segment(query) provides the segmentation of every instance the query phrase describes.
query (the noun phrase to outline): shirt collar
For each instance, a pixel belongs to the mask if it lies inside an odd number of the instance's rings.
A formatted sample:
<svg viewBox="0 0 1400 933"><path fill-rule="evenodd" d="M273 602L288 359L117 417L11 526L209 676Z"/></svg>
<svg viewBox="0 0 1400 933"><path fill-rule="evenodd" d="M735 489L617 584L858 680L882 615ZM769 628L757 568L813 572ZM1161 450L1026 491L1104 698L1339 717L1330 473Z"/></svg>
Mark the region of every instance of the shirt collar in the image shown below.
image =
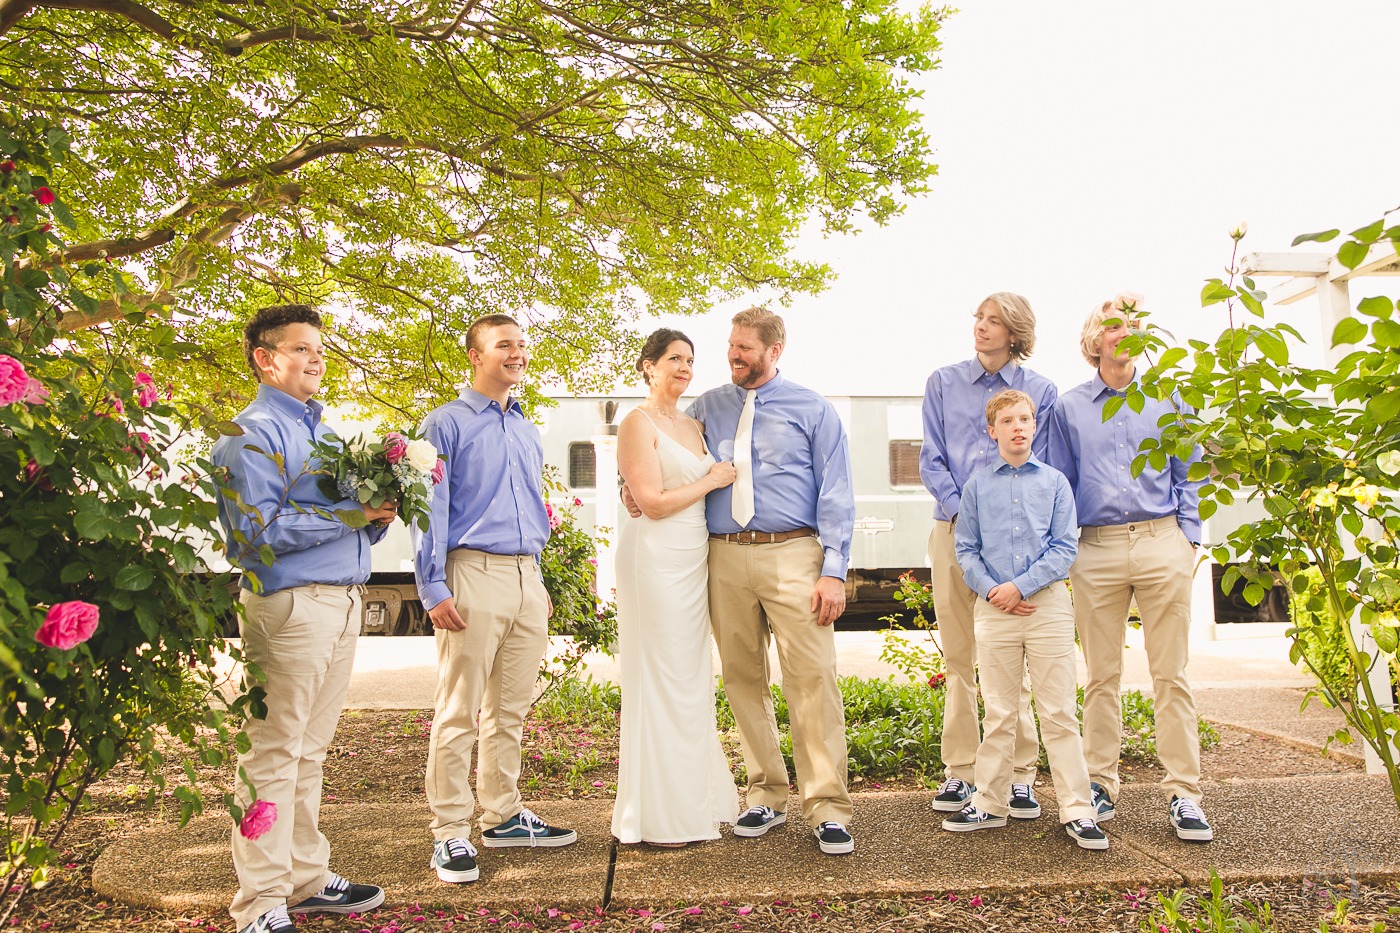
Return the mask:
<svg viewBox="0 0 1400 933"><path fill-rule="evenodd" d="M257 399L267 404L277 411L295 420L306 422L310 413L309 424L313 427L320 422L324 406L313 398L304 403L287 393L268 384L259 384Z"/></svg>
<svg viewBox="0 0 1400 933"><path fill-rule="evenodd" d="M475 412L479 414L487 409L495 400L490 398L468 386L460 393L459 398ZM523 410L517 398L509 396L505 411L513 411L523 417Z"/></svg>
<svg viewBox="0 0 1400 933"><path fill-rule="evenodd" d="M1124 387L1124 389L1113 389L1107 386L1103 380L1100 372L1096 370L1094 375L1089 382L1091 389L1091 396L1093 400L1097 401L1107 394L1124 395L1128 387ZM1130 386L1136 383L1136 372L1134 369L1134 376Z"/></svg>
<svg viewBox="0 0 1400 933"><path fill-rule="evenodd" d="M756 402L765 402L785 383L781 371L777 371L772 379L757 388ZM736 384L731 383L737 392L741 403L749 390Z"/></svg>
<svg viewBox="0 0 1400 933"><path fill-rule="evenodd" d="M970 383L977 383L985 377L993 379L999 378L1009 387L1012 383L1012 378L1019 366L1014 360L1010 360L996 373L989 373L981 363L980 358L975 356L968 361L967 374Z"/></svg>
<svg viewBox="0 0 1400 933"><path fill-rule="evenodd" d="M1028 468L1039 470L1045 465L1032 453L1027 461L1018 468L1013 467L1002 457L998 453L996 465L994 468L996 472L1001 473L1007 472L1015 469Z"/></svg>

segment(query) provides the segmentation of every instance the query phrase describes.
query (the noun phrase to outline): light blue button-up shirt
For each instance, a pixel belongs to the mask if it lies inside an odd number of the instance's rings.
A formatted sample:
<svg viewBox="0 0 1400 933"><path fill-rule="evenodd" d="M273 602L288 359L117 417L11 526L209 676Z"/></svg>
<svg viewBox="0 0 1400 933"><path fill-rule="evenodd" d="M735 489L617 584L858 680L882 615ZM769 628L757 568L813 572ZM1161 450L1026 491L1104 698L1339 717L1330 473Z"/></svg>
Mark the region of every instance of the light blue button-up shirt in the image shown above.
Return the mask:
<svg viewBox="0 0 1400 933"><path fill-rule="evenodd" d="M311 441L331 432L322 419L323 406L314 399L304 403L282 391L264 384L253 401L233 419L245 430L242 436L223 436L213 446L211 461L228 470L228 484L244 504L255 508L265 527L226 497L219 496L218 511L231 561L245 570L241 587L255 590L249 574L256 576L264 595L306 584L351 585L367 582L371 569L370 546L388 530L378 525L354 530L336 518L326 518L312 510L361 509L355 500L332 500L319 489L319 476L302 472L316 469L319 462L311 460ZM276 558L270 566L263 563L257 549L262 545L270 546ZM271 458L248 447L283 456L284 470ZM251 547L235 541L235 528L251 542Z"/></svg>
<svg viewBox="0 0 1400 933"><path fill-rule="evenodd" d="M1008 389L1024 391L1034 400L1037 426L1032 448L1035 455L1043 458L1045 447L1044 423L1057 396L1057 388L1049 379L1011 361L996 373L987 373L978 357L937 369L928 379L922 412L924 437L920 455L920 476L935 500L935 520L950 521L958 514L962 489L973 475L999 459L997 444L987 434L986 404L997 394Z"/></svg>
<svg viewBox="0 0 1400 933"><path fill-rule="evenodd" d="M1073 493L1065 475L1033 458L1015 468L998 455L995 464L975 474L964 488L955 537L956 556L968 587L984 599L996 585L1012 581L1025 599L1054 582L1065 579L1076 557L1078 529Z"/></svg>
<svg viewBox="0 0 1400 933"><path fill-rule="evenodd" d="M783 532L805 527L817 529L824 552L822 575L845 579L849 560L855 514L848 443L845 430L834 407L819 393L786 381L780 373L756 390L752 453L755 515L743 529L732 519L731 486L715 490L706 497L707 524L711 533L732 533L744 530ZM732 383L706 392L687 411L704 425L707 445L720 459L732 461L739 417L748 391Z"/></svg>
<svg viewBox="0 0 1400 933"><path fill-rule="evenodd" d="M423 433L446 459L445 478L434 490L428 531L416 535L415 574L422 604L429 610L452 595L446 581L446 553L459 546L502 555L540 555L551 533L543 495L543 453L538 429L524 417L518 400L511 398L504 412L497 402L468 387L458 398L433 410L423 422Z"/></svg>
<svg viewBox="0 0 1400 933"><path fill-rule="evenodd" d="M1062 395L1053 407L1048 430L1047 462L1065 474L1075 492L1079 520L1082 526L1112 526L1173 516L1190 542L1201 543L1201 523L1198 508L1200 482L1187 482L1188 467L1201 459L1202 449L1197 445L1188 461L1169 456L1166 469L1159 470L1147 465L1139 476L1132 477L1131 465L1144 438L1160 436L1159 422L1163 416L1192 411L1177 398L1170 402L1148 399L1140 414L1124 403L1106 424L1102 418L1106 399L1124 392L1108 388L1097 372L1092 379Z"/></svg>

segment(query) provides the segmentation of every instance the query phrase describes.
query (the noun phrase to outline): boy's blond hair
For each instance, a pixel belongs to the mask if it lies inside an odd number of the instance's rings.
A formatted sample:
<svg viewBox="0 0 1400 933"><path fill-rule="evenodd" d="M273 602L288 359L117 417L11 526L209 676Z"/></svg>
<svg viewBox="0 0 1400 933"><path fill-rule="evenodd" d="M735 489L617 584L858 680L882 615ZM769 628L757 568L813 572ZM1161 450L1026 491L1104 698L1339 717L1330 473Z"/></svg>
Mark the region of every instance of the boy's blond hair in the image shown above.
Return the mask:
<svg viewBox="0 0 1400 933"><path fill-rule="evenodd" d="M1081 331L1080 344L1081 353L1087 362L1096 369L1101 365L1100 341L1105 330L1105 321L1117 319L1123 320L1126 327L1133 330L1141 329L1142 323L1137 315L1141 309L1142 297L1134 293L1122 293L1113 299L1104 301L1087 316Z"/></svg>
<svg viewBox="0 0 1400 933"><path fill-rule="evenodd" d="M1008 328L1010 339L1010 355L1012 359L1021 362L1029 358L1034 350L1035 342L1036 317L1027 299L1019 294L1008 292L998 292L990 295L978 305L978 309L990 304L996 309L1002 322Z"/></svg>
<svg viewBox="0 0 1400 933"><path fill-rule="evenodd" d="M987 403L986 410L987 423L989 427L994 425L996 414L1000 411L1020 403L1025 403L1030 409L1033 417L1035 417L1035 403L1028 394L1020 390L1008 389L997 394Z"/></svg>

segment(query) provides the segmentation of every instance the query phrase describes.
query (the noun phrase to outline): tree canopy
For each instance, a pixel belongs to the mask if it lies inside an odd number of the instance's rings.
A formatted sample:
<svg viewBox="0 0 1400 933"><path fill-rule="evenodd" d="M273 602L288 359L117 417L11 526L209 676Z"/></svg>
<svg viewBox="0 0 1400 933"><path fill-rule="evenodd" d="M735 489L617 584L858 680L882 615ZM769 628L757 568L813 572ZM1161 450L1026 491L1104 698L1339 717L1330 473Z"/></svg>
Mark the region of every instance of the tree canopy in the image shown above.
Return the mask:
<svg viewBox="0 0 1400 933"><path fill-rule="evenodd" d="M537 370L561 376L576 390L608 384L636 347L627 328L641 310L687 313L754 288L780 296L823 288L830 270L791 255L798 230L815 219L829 232L888 220L935 172L909 77L935 66L942 9L903 14L894 0L655 0L335 0L226 2L182 0L0 0L0 93L16 115L41 114L66 126L75 156L49 181L73 226L34 262L50 265L109 262L125 272L129 287L62 310L58 327L88 342L114 328L154 328L188 343L189 363L160 375L216 401L249 386L237 344L237 323L251 308L275 301L304 301L325 306L336 319L329 344L340 359L332 392L416 412L446 396L465 370L464 323L485 312L513 312L532 325Z"/></svg>

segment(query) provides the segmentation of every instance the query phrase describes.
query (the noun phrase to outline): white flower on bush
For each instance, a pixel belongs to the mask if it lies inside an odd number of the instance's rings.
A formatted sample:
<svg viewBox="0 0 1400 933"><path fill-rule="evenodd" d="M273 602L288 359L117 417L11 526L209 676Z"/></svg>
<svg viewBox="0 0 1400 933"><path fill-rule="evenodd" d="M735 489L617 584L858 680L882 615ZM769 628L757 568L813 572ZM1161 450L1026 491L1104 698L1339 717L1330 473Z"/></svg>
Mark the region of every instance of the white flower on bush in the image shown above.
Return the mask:
<svg viewBox="0 0 1400 933"><path fill-rule="evenodd" d="M350 437L345 440L345 446L347 450L353 453L362 453L368 450L371 438L362 432Z"/></svg>
<svg viewBox="0 0 1400 933"><path fill-rule="evenodd" d="M420 472L426 473L432 471L438 458L438 453L435 447L428 441L421 439L415 439L408 443L404 459Z"/></svg>

